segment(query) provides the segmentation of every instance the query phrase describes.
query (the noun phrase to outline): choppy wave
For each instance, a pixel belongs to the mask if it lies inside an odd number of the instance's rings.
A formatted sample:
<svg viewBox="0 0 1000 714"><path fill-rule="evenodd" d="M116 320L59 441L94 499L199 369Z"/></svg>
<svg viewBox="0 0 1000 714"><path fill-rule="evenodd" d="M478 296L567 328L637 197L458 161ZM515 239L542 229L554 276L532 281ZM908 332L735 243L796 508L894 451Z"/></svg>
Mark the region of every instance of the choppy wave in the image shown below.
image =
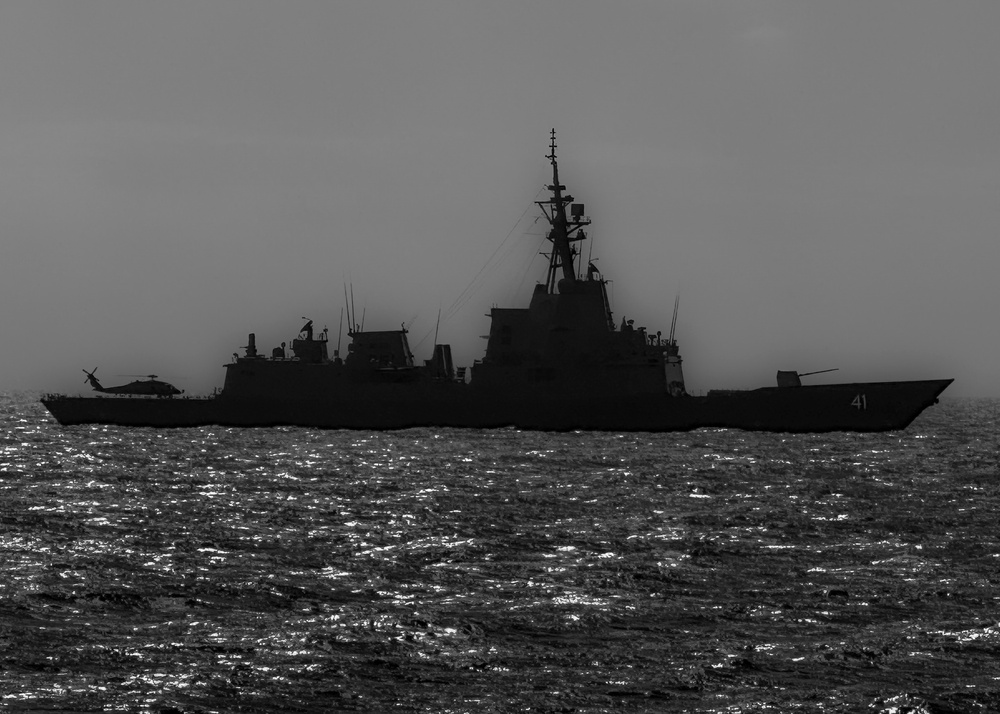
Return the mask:
<svg viewBox="0 0 1000 714"><path fill-rule="evenodd" d="M899 433L788 435L711 430L669 435L427 430L376 433L295 429L246 430L217 428L162 430L56 426L31 394L0 396L0 644L0 705L15 711L241 712L290 711L508 712L993 711L1000 708L1000 611L996 594L1000 546L995 517L1000 507L996 400L945 400Z"/></svg>

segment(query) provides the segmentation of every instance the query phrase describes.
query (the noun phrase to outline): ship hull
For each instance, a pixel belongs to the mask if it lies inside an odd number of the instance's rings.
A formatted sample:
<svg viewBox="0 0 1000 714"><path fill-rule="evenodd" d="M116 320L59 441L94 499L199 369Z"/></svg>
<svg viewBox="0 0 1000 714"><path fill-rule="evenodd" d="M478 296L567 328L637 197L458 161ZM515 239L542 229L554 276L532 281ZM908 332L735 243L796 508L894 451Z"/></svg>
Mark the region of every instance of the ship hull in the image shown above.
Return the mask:
<svg viewBox="0 0 1000 714"><path fill-rule="evenodd" d="M702 397L554 395L537 392L486 393L466 385L373 385L310 398L229 397L224 393L212 398L166 398L47 396L41 401L61 425L100 424L153 427L192 427L214 425L233 427L296 426L335 429L385 430L418 427L490 428L511 427L532 430L560 431L581 430L670 432L708 427L777 432L884 431L906 428L953 380L936 380L823 385L717 392Z"/></svg>

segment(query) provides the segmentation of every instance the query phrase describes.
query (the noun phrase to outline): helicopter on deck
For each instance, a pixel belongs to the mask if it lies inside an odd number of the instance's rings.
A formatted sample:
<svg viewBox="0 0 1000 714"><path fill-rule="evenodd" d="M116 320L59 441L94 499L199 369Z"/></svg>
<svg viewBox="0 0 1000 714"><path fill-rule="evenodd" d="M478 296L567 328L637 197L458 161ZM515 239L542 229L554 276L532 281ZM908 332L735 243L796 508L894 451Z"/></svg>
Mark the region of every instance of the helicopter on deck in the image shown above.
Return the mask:
<svg viewBox="0 0 1000 714"><path fill-rule="evenodd" d="M109 387L104 387L95 375L97 367L92 371L83 370L87 376L86 381L90 383L93 389L99 392L111 394L168 397L183 393L183 391L166 382L157 380L157 375L146 375L146 380L137 380L124 385Z"/></svg>

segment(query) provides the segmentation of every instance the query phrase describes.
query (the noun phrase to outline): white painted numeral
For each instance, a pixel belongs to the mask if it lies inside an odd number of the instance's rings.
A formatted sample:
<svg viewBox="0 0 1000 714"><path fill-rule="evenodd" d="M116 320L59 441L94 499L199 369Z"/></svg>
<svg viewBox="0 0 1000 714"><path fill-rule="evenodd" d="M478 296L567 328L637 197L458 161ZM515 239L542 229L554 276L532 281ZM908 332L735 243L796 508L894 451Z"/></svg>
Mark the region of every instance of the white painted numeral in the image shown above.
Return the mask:
<svg viewBox="0 0 1000 714"><path fill-rule="evenodd" d="M857 394L850 405L855 407L859 410L867 410L867 400L865 394Z"/></svg>

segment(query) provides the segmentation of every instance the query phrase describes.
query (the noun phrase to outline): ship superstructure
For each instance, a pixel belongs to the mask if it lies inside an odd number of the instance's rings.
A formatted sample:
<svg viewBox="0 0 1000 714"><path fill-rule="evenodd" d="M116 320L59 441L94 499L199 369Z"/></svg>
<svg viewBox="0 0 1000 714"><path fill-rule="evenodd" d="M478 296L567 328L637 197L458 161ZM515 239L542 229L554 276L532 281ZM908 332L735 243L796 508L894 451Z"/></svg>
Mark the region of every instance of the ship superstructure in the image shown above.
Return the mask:
<svg viewBox="0 0 1000 714"><path fill-rule="evenodd" d="M662 332L651 333L627 320L616 326L608 297L607 282L592 261L582 268L582 252L576 246L588 237L584 229L591 224L582 203L576 203L560 182L553 129L548 157L552 167L552 182L548 187L551 197L538 203L550 227L546 237L551 245L546 281L536 285L527 308L493 308L486 355L474 372L474 383L489 389L500 388L537 392L586 390L591 395L661 395L684 396L685 390L677 341L662 339Z"/></svg>

